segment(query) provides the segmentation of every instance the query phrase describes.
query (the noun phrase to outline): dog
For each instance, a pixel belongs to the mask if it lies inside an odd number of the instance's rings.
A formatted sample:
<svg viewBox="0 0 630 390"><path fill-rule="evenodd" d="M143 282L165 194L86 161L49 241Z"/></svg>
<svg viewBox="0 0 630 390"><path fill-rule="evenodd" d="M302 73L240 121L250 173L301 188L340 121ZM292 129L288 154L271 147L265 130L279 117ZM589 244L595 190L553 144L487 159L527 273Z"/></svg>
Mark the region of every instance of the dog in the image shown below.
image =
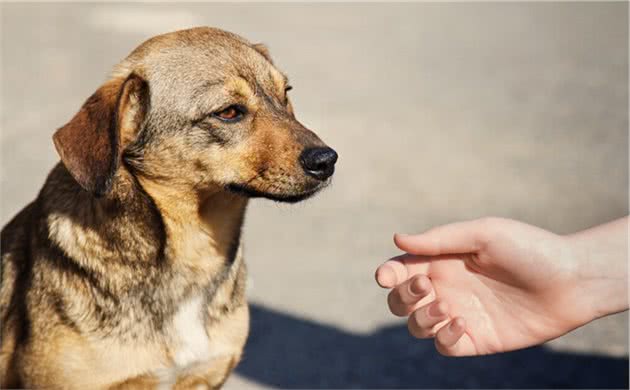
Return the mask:
<svg viewBox="0 0 630 390"><path fill-rule="evenodd" d="M0 301L1 338L0 355L1 388L14 387L61 389L142 388L220 388L240 359L250 324L245 294L246 268L243 258L240 237L248 199L260 197L283 202L297 202L315 194L330 182L338 154L296 120L287 92L291 89L286 76L276 68L266 47L217 28L201 27L159 35L146 41L115 67L110 78L88 99L73 118L53 134L53 142L61 160L52 170L38 196L4 227L1 234L2 251Z"/></svg>

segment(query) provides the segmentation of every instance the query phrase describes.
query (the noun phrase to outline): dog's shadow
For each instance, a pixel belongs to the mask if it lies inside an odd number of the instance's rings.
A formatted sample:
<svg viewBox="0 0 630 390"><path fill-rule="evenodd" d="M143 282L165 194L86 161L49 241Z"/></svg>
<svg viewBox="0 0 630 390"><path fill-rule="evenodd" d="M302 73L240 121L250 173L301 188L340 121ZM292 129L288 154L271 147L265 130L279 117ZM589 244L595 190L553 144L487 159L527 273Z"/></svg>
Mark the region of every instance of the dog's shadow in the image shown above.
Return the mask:
<svg viewBox="0 0 630 390"><path fill-rule="evenodd" d="M358 335L296 317L254 304L251 308L251 332L242 362L237 368L237 373L246 378L266 385L284 388L628 388L628 358L615 358L554 352L542 346L505 354L472 358L445 358L436 353L431 341L411 339L405 326L385 327L372 334Z"/></svg>

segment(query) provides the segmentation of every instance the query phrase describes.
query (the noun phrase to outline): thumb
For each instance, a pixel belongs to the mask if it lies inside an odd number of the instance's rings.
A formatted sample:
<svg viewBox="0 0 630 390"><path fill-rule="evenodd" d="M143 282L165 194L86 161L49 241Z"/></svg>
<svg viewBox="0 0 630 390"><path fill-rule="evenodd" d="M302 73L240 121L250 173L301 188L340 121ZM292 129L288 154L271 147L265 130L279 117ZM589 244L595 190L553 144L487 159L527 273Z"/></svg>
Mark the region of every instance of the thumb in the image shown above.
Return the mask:
<svg viewBox="0 0 630 390"><path fill-rule="evenodd" d="M416 235L394 234L394 243L400 249L410 254L419 255L435 256L444 254L467 253L477 252L481 247L485 240L485 233L479 221L474 221L458 222L433 228L421 234Z"/></svg>

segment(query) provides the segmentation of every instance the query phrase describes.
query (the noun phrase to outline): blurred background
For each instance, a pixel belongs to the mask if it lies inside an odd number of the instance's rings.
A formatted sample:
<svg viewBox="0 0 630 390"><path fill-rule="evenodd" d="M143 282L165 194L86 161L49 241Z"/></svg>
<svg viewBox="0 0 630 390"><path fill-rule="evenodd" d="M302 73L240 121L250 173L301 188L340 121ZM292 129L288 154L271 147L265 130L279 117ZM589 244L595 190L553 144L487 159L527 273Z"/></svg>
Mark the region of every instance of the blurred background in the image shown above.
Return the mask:
<svg viewBox="0 0 630 390"><path fill-rule="evenodd" d="M420 232L438 224L490 215L516 218L562 234L572 232L628 214L628 3L313 4L2 4L2 40L1 225L35 197L52 165L59 161L50 138L55 129L66 123L105 78L112 66L151 35L201 25L220 27L268 45L278 66L289 74L294 89L291 94L298 118L341 154L333 185L318 197L293 207L260 200L252 201L245 225L246 256L250 269L249 296L252 307L252 330L243 361L226 388L365 388L628 387L628 314L610 316L541 347L497 356L459 359L439 357L430 341L418 341L408 336L404 321L389 314L385 302L386 293L373 282L375 266L398 253L391 240L393 232Z"/></svg>

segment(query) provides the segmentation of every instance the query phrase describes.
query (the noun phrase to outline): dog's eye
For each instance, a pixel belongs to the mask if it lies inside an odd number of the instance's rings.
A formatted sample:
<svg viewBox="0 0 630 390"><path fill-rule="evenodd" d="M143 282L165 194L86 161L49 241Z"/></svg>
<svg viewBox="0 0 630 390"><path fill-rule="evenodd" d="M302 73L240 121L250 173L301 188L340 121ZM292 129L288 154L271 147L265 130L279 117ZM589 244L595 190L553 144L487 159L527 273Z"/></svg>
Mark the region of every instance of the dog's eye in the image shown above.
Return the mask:
<svg viewBox="0 0 630 390"><path fill-rule="evenodd" d="M285 88L285 94L293 89L294 88L290 85L287 85Z"/></svg>
<svg viewBox="0 0 630 390"><path fill-rule="evenodd" d="M236 121L242 118L246 110L242 106L236 105L232 105L214 113L212 115L224 121L233 122L231 121Z"/></svg>

